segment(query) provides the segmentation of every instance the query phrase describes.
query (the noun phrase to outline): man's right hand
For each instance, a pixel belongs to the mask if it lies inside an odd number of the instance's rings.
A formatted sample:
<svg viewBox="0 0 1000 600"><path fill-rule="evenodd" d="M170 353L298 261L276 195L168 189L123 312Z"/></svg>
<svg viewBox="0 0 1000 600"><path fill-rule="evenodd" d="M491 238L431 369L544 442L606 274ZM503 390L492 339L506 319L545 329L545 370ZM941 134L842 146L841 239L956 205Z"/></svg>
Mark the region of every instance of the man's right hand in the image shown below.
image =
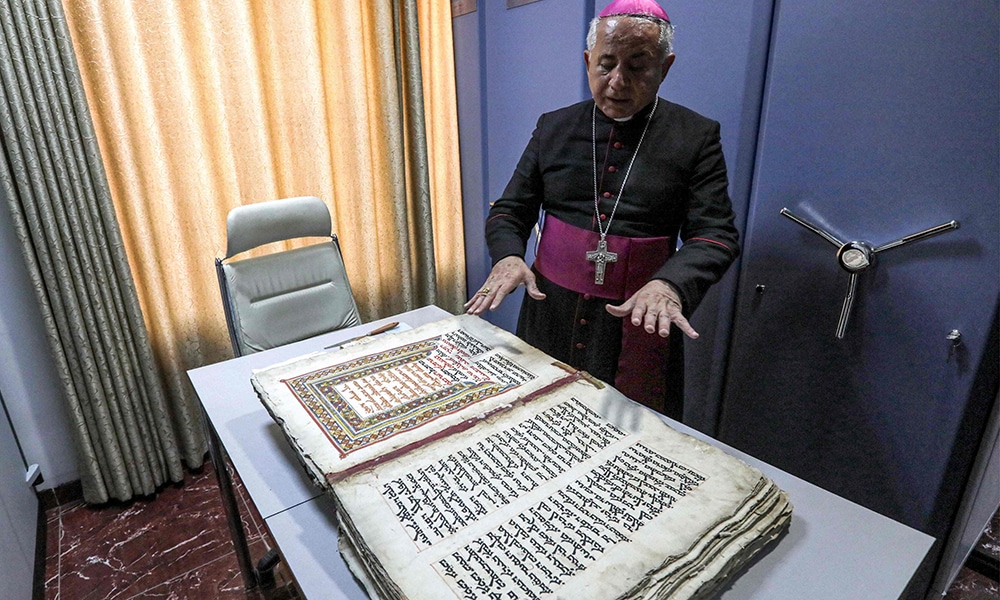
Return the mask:
<svg viewBox="0 0 1000 600"><path fill-rule="evenodd" d="M499 307L504 298L516 289L519 285L524 285L528 294L534 299L542 300L547 296L538 289L534 275L523 259L517 256L508 256L495 264L483 285L464 306L469 315L480 315L488 309L492 311Z"/></svg>

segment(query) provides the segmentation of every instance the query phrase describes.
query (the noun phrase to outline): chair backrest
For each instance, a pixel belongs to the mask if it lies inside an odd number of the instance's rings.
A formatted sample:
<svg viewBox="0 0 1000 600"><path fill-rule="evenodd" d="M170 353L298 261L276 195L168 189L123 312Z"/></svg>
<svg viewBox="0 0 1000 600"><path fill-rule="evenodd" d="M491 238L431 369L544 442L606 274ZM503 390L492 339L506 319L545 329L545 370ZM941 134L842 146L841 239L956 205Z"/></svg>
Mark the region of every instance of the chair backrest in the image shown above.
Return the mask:
<svg viewBox="0 0 1000 600"><path fill-rule="evenodd" d="M361 323L336 236L331 233L331 218L326 205L317 197L299 197L251 204L233 209L227 217L227 249L225 258L216 258L216 267L230 336L235 356L241 356ZM291 250L231 261L233 256L265 244L297 238L327 236L328 241Z"/></svg>

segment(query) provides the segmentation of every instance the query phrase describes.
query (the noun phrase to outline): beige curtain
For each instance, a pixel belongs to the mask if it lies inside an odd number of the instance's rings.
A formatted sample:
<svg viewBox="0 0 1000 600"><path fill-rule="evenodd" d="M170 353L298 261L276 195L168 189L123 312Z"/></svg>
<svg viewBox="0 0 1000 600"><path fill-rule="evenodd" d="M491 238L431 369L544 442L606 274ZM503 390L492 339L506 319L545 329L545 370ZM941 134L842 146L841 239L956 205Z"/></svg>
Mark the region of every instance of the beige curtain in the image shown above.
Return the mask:
<svg viewBox="0 0 1000 600"><path fill-rule="evenodd" d="M366 320L432 303L456 312L464 299L464 262L450 9L447 0L73 0L64 2L117 212L151 338L175 394L188 395L185 370L232 356L212 261L223 252L225 215L235 206L282 197L316 195L329 204L362 317Z"/></svg>

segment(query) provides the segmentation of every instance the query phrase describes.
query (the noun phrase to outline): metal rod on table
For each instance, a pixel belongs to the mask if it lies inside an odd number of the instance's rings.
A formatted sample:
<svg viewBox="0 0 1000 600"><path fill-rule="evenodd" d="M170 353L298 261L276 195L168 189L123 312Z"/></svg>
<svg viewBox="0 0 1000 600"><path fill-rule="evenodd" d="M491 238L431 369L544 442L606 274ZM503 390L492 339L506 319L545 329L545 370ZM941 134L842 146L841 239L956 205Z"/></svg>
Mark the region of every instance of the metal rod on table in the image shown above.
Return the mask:
<svg viewBox="0 0 1000 600"><path fill-rule="evenodd" d="M246 536L235 497L232 481L226 465L225 451L206 411L202 410L205 428L208 437L210 453L218 481L228 524L241 573L244 581L245 589L249 591L257 588L258 584L256 571L253 567Z"/></svg>
<svg viewBox="0 0 1000 600"><path fill-rule="evenodd" d="M343 346L347 344L364 338L378 335L389 331L395 328L399 325L399 322L390 322L371 331L369 333L358 336L324 347L324 349L331 349Z"/></svg>

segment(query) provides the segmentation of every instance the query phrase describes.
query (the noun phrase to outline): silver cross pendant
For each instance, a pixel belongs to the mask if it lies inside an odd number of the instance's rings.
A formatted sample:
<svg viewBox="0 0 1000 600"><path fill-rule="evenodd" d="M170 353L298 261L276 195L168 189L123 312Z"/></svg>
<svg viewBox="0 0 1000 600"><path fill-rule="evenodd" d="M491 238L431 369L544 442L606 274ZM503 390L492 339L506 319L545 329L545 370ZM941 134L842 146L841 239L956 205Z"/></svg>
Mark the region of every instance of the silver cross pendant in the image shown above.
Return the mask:
<svg viewBox="0 0 1000 600"><path fill-rule="evenodd" d="M595 263L596 270L595 275L595 284L603 286L605 275L606 264L616 262L618 257L617 253L607 251L607 243L603 235L598 244L597 249L586 253L586 260Z"/></svg>

